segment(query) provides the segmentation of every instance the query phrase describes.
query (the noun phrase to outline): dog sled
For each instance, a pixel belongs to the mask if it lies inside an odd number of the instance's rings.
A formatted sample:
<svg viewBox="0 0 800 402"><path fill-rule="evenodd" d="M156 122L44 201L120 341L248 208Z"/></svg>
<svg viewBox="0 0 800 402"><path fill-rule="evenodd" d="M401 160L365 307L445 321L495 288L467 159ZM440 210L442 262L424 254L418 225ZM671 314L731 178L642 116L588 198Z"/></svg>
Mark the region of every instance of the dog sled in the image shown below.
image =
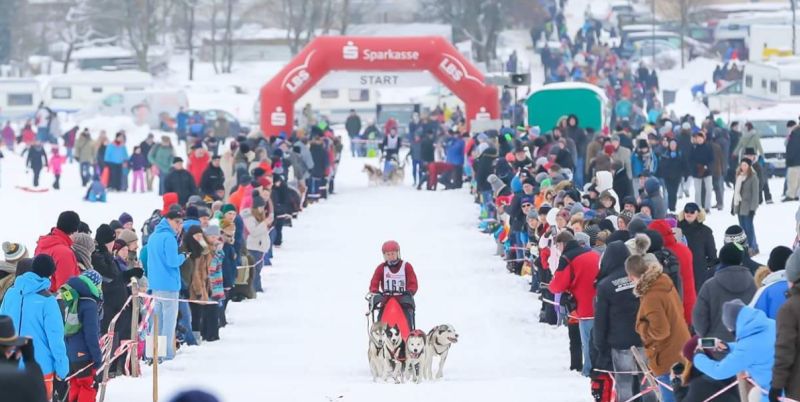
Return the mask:
<svg viewBox="0 0 800 402"><path fill-rule="evenodd" d="M402 336L403 340L407 339L410 333L414 329L413 317L408 317L404 310L400 300L403 294L383 294L373 295L367 294L367 300L370 305L368 315L371 315L371 324L378 322L384 322L388 327L397 326Z"/></svg>

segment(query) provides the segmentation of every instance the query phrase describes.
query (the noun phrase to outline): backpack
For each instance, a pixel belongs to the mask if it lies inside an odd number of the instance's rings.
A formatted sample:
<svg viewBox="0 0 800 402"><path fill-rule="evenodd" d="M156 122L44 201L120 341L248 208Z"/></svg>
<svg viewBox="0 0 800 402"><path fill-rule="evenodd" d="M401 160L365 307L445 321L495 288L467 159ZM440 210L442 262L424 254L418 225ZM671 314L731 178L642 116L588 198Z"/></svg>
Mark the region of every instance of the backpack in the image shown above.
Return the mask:
<svg viewBox="0 0 800 402"><path fill-rule="evenodd" d="M64 322L64 333L65 337L77 334L81 329L82 325L79 318L78 311L79 300L93 300L92 298L80 296L76 289L66 283L58 289L57 294ZM78 276L79 280L83 281L98 298L101 292L89 279L84 276Z"/></svg>
<svg viewBox="0 0 800 402"><path fill-rule="evenodd" d="M147 244L150 235L154 232L156 227L162 218L161 211L156 208L151 215L144 223L141 229L142 235L142 244L143 246Z"/></svg>
<svg viewBox="0 0 800 402"><path fill-rule="evenodd" d="M680 276L680 268L678 259L669 249L661 249L652 253L663 267L663 273L669 276L675 286L679 296L680 296L683 301L683 295L682 282Z"/></svg>

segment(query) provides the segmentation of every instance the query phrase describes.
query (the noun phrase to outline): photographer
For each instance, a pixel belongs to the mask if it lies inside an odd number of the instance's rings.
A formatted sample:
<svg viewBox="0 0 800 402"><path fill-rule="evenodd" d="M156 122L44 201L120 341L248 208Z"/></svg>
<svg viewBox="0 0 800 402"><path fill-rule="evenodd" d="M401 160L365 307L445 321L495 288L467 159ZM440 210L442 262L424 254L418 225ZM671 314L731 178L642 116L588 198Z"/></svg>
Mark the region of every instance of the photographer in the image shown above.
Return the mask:
<svg viewBox="0 0 800 402"><path fill-rule="evenodd" d="M3 402L45 402L47 398L41 369L34 359L33 345L29 338L23 337L18 337L11 318L5 315L0 315L0 387L3 391ZM20 369L20 361L24 361L24 369Z"/></svg>
<svg viewBox="0 0 800 402"><path fill-rule="evenodd" d="M686 362L675 363L671 370L673 391L677 402L704 401L715 395L729 385L732 380L720 381L713 379L699 371L691 362L694 355L700 346L698 336L694 336L685 345L682 352ZM730 387L724 392L713 398L714 402L740 402L739 393L737 387Z"/></svg>

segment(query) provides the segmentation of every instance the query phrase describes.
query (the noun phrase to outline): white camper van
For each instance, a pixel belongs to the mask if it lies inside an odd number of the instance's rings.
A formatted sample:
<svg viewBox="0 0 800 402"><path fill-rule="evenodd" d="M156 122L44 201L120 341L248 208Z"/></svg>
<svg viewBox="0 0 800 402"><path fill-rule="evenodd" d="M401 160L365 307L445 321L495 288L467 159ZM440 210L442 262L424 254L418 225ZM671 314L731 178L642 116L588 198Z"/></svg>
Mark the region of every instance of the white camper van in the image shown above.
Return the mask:
<svg viewBox="0 0 800 402"><path fill-rule="evenodd" d="M23 119L34 115L41 100L41 96L40 87L38 81L32 79L18 78L0 78L0 122L8 119L15 120Z"/></svg>
<svg viewBox="0 0 800 402"><path fill-rule="evenodd" d="M131 91L110 94L86 110L87 114L97 114L107 116L130 116L137 125L148 125L152 128L158 128L165 131L172 131L174 127L174 118L181 108L188 109L188 98L185 91L181 89L147 89L142 91Z"/></svg>
<svg viewBox="0 0 800 402"><path fill-rule="evenodd" d="M55 111L75 112L88 107L114 93L144 90L153 87L153 79L150 74L138 71L81 71L53 77L45 88L43 96L46 104Z"/></svg>

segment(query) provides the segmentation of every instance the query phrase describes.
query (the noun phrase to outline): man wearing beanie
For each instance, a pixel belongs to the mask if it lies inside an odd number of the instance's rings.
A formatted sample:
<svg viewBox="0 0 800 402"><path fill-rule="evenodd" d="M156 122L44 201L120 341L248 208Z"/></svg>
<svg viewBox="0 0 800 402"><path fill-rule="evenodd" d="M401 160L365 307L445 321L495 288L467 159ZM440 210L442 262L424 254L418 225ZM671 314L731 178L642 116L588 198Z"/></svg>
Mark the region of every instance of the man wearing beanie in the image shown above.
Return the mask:
<svg viewBox="0 0 800 402"><path fill-rule="evenodd" d="M778 246L771 251L768 263L768 269L760 268L758 273L769 272L761 281L761 285L754 297L750 305L764 312L768 318L776 319L779 310L787 298L786 294L789 288L789 284L786 280L785 266L788 259L792 254L792 250L784 246Z"/></svg>
<svg viewBox="0 0 800 402"><path fill-rule="evenodd" d="M749 303L756 291L755 281L747 268L740 265L744 256L744 248L735 243L729 243L722 247L719 253L720 264L713 276L703 284L698 294L695 306L693 310L692 320L696 333L702 337L714 337L730 343L734 340L734 335L724 325L722 319L722 307L725 302L736 299Z"/></svg>
<svg viewBox="0 0 800 402"><path fill-rule="evenodd" d="M73 211L64 211L59 215L56 227L51 229L49 234L41 236L38 240L34 255L37 256L41 254L49 255L55 261L56 271L52 278L49 290L54 292L70 278L80 274L76 258L71 248L73 241L71 236L78 231L81 221L77 213Z"/></svg>
<svg viewBox="0 0 800 402"><path fill-rule="evenodd" d="M762 265L752 260L751 256L754 255L750 252L754 249L749 247L750 242L742 227L738 225L731 225L726 229L724 237L724 243L735 243L740 245L744 250L744 256L741 264L750 270L751 274L755 275L756 272Z"/></svg>
<svg viewBox="0 0 800 402"><path fill-rule="evenodd" d="M174 192L178 194L178 203L181 205L186 205L190 196L197 194L197 187L194 177L184 168L182 158L176 156L173 161L172 169L164 176L164 192Z"/></svg>
<svg viewBox="0 0 800 402"><path fill-rule="evenodd" d="M47 255L37 255L33 260L31 272L27 272L16 278L14 285L8 290L0 307L0 315L9 315L13 321L14 327L19 329L19 335L32 338L34 349L34 358L41 368L45 378L48 400L52 398L53 382L56 376L62 379L66 378L69 372L69 364L64 339L64 322L56 299L48 290L51 286L50 278L57 269L54 259Z"/></svg>
<svg viewBox="0 0 800 402"><path fill-rule="evenodd" d="M780 395L796 400L800 400L800 354L800 348L798 348L798 339L800 339L800 249L794 251L786 262L785 269L786 280L789 285L788 298L778 311L776 322L777 330L777 337L774 350L775 362L772 372L772 381L769 396L769 402L777 402Z"/></svg>
<svg viewBox="0 0 800 402"><path fill-rule="evenodd" d="M724 302L721 309L723 323L728 331L735 334L735 344L727 341L718 349L727 353L720 359L712 359L703 353L696 353L693 358L693 363L697 369L715 380L724 380L735 376L742 371L747 372L751 379L763 390L770 389L772 378L772 369L775 362L775 350L776 328L775 322L767 318L765 314L761 311L745 305L739 298ZM755 398L749 397L749 401L759 400L767 402L767 397L763 395ZM756 396L760 393L757 389Z"/></svg>

